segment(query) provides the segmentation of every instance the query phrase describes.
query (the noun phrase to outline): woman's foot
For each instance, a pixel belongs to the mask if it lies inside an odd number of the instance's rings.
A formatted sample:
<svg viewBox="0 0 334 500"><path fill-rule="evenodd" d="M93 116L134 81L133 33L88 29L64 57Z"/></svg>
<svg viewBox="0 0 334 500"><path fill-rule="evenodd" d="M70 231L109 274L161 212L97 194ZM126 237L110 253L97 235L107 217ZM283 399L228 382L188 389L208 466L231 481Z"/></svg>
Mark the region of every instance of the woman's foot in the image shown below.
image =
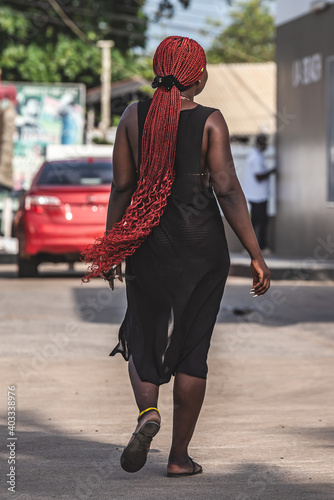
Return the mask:
<svg viewBox="0 0 334 500"><path fill-rule="evenodd" d="M180 460L170 457L167 468L167 475L170 477L185 476L194 475L202 473L202 468L199 464L195 462L188 456Z"/></svg>
<svg viewBox="0 0 334 500"><path fill-rule="evenodd" d="M135 437L136 433L144 426L147 421L153 421L160 425L161 423L161 417L159 412L155 410L149 410L151 411L145 413L140 417L138 419L138 423L132 436L128 444L128 445L132 442ZM148 453L150 446L150 442L147 449L147 453Z"/></svg>
<svg viewBox="0 0 334 500"><path fill-rule="evenodd" d="M156 435L160 428L160 416L156 409L143 414L138 420L137 426L127 446L124 450L121 456L121 465L124 470L128 472L136 472L142 468L145 465L148 452L149 451L152 438Z"/></svg>
<svg viewBox="0 0 334 500"><path fill-rule="evenodd" d="M136 433L147 421L154 421L158 423L160 426L161 420L160 414L158 411L154 410L150 410L142 415L142 416L138 418L138 423L134 432Z"/></svg>

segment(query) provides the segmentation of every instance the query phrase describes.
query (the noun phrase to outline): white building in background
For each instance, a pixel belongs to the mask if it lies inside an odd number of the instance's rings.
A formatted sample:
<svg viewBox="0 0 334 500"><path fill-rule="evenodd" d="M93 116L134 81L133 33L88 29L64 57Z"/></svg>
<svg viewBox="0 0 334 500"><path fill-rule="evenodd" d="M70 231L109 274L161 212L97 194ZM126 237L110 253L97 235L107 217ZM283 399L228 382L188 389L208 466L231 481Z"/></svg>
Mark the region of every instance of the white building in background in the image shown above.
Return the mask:
<svg viewBox="0 0 334 500"><path fill-rule="evenodd" d="M277 0L277 111L278 115L277 130L278 192L278 208L275 233L275 249L278 254L321 260L334 259L334 29L334 1L306 0Z"/></svg>

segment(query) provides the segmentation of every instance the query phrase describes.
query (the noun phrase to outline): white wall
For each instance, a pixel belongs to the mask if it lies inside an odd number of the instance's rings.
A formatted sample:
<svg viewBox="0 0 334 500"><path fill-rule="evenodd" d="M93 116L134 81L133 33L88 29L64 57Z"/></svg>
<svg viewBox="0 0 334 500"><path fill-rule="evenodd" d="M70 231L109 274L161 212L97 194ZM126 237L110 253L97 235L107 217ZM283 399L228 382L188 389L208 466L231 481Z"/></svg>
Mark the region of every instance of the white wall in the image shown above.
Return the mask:
<svg viewBox="0 0 334 500"><path fill-rule="evenodd" d="M276 17L276 25L284 24L304 15L309 13L311 10L311 5L314 0L277 0ZM334 3L334 0L331 0L327 3Z"/></svg>

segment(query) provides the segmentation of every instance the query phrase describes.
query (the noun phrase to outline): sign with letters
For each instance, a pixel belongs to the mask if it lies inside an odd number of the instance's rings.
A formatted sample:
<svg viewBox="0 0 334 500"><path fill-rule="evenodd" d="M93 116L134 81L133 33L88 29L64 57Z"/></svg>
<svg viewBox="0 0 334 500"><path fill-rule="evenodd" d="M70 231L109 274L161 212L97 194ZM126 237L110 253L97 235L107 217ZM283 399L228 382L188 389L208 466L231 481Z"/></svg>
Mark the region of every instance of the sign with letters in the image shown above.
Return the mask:
<svg viewBox="0 0 334 500"><path fill-rule="evenodd" d="M293 62L292 71L292 83L293 87L307 86L308 85L320 82L323 77L323 58L322 54L316 53Z"/></svg>

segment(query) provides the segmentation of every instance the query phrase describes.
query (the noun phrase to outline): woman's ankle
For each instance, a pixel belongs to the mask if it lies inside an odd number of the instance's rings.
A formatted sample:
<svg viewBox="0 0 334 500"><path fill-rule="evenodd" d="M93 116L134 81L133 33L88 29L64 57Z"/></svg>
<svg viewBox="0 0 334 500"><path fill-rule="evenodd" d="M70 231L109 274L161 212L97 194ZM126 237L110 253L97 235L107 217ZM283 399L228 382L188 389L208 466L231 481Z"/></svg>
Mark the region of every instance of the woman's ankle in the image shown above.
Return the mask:
<svg viewBox="0 0 334 500"><path fill-rule="evenodd" d="M182 450L184 451L176 451L170 452L168 459L168 464L172 464L179 465L179 466L186 465L189 461L189 457L187 449L186 451Z"/></svg>

